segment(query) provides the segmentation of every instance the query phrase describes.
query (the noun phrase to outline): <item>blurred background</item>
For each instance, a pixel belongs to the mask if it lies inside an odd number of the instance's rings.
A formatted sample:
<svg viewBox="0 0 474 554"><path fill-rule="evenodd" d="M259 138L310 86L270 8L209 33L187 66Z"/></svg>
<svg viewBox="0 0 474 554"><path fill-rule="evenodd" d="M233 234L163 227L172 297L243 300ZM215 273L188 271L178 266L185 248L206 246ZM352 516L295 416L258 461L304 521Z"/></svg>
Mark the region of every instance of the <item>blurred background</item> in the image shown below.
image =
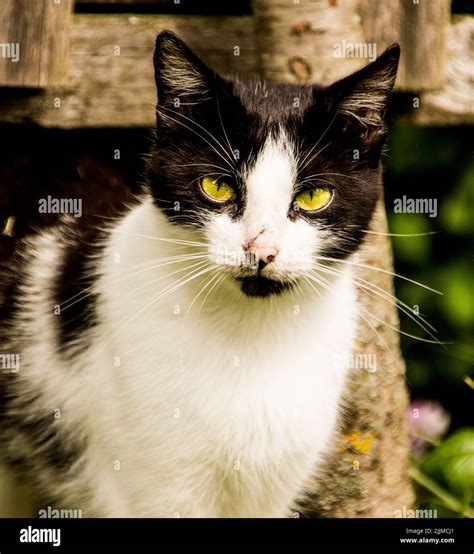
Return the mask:
<svg viewBox="0 0 474 554"><path fill-rule="evenodd" d="M416 236L392 237L395 259L395 271L444 293L439 295L399 279L395 280L397 296L409 306L419 306L420 313L436 328L439 339L447 343L444 347L415 340L402 334L401 345L407 369L407 378L411 400L409 419L411 424L413 456L431 477L463 500L465 507L472 503L474 482L473 438L474 412L473 368L474 350L474 288L473 284L474 192L473 127L417 127L399 123L392 125L385 162L385 188L387 213L391 233ZM404 195L410 198L436 198L438 202L438 216L431 218L423 214L394 214L394 200ZM422 507L438 510L438 517L452 517L458 515L463 506L447 502L423 488L418 488L418 496ZM420 329L407 317L400 313L402 331L420 336Z"/></svg>
<svg viewBox="0 0 474 554"><path fill-rule="evenodd" d="M417 485L419 506L438 510L438 516L472 516L474 499L474 303L473 270L474 206L473 112L474 108L472 48L474 44L473 3L468 0L433 0L440 9L428 16L442 19L443 10L448 5L442 62L447 74L441 79L436 52L428 45L424 54L434 76L431 83L420 81L408 58L404 61L404 82L399 82L392 105L392 124L384 158L385 201L389 227L392 238L396 272L442 292L441 296L397 278L395 285L398 298L415 309L435 327L444 347L401 335L401 346L406 365L411 404L407 415L412 435L412 476ZM255 45L245 31L253 12L251 1L219 2L105 0L66 2L70 9L49 19L55 37L64 29L69 29L71 66L66 81L60 56L34 62L40 73L19 70L3 60L0 66L0 131L5 140L0 157L0 257L8 258L19 238L39 227L55 224L56 214L38 214L38 199L47 195L75 197L87 193L90 212L102 213L137 187L143 178L143 161L150 142L155 96L150 54L157 27L175 27L214 68L236 71L246 77L259 74L263 63L269 75L281 69L257 58ZM437 217L421 213L396 213L395 202L402 197L437 200ZM294 58L288 78L330 81L336 76L332 69L320 75ZM331 23L332 14L317 27L310 27L304 18L291 29L294 36L310 41L319 41L325 24ZM35 2L5 0L10 6L9 17L26 21ZM380 26L391 25L384 12L362 20L366 33L381 34ZM402 333L427 337L410 319L400 313ZM108 34L99 34L106 14L116 14ZM317 1L325 13L341 4L337 0ZM165 18L177 13L191 18L174 22ZM366 13L371 0L363 0L355 7ZM121 58L116 71L111 64L113 54ZM138 71L134 67L145 58L148 64ZM62 38L54 48L67 51ZM388 4L396 11L399 0L389 0ZM10 41L4 28L0 43ZM347 68L339 65L337 71L344 74ZM237 60L234 46L241 45ZM256 2L263 11L266 2ZM279 52L275 50L273 59L278 60ZM161 17L158 23L150 17Z"/></svg>

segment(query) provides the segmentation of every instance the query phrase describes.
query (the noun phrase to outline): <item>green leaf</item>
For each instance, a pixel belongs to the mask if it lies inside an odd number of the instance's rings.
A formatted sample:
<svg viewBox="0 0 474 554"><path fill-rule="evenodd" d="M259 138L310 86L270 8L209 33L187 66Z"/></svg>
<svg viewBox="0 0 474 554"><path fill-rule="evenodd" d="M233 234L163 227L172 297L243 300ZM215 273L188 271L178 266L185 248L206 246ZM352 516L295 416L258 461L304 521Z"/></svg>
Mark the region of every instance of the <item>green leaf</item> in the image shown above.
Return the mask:
<svg viewBox="0 0 474 554"><path fill-rule="evenodd" d="M422 463L422 470L431 477L444 485L461 498L469 500L474 497L474 428L466 428L458 431L451 436L428 455Z"/></svg>

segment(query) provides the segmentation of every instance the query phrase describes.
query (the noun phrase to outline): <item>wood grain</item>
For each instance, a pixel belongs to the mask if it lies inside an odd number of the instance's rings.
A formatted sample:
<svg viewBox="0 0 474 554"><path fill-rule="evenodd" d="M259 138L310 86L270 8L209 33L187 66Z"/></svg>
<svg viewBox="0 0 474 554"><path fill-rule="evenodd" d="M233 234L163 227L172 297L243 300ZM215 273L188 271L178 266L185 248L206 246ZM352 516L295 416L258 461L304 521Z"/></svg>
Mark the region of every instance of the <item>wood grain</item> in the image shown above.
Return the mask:
<svg viewBox="0 0 474 554"><path fill-rule="evenodd" d="M398 90L411 91L421 91L439 88L444 85L446 76L445 71L445 66L447 59L447 32L450 22L450 0L397 0L360 0L359 9L367 42L375 42L380 52L395 42L401 44L401 56L396 86Z"/></svg>
<svg viewBox="0 0 474 554"><path fill-rule="evenodd" d="M0 52L0 86L42 87L61 84L67 75L69 30L72 8L72 0L44 0L1 0L0 5L0 45L19 45L19 60L14 62Z"/></svg>
<svg viewBox="0 0 474 554"><path fill-rule="evenodd" d="M148 127L154 125L154 107L156 100L152 58L156 35L162 30L169 29L176 32L195 49L197 53L214 68L223 72L235 72L244 77L255 76L257 69L252 17L246 16L227 16L209 17L203 16L135 15L88 15L76 14L73 19L70 35L71 39L68 80L66 86L49 89L40 95L10 94L4 91L0 94L0 120L14 122L33 122L48 127L72 128L83 127Z"/></svg>
<svg viewBox="0 0 474 554"><path fill-rule="evenodd" d="M68 72L65 84L40 91L0 88L0 121L14 123L30 123L63 129L105 127L153 127L156 96L153 76L152 55L156 34L163 29L172 29L181 36L214 68L225 73L235 73L244 78L260 76L264 67L267 75L284 73L287 79L294 82L320 81L329 82L363 65L367 60L334 57L334 46L342 41L364 41L359 15L348 16L347 9L354 10L354 2L341 0L331 7L323 0L311 2L319 17L308 20L307 13L286 12L286 25L264 20L264 12L258 16L263 30L255 34L255 18L251 16L197 16L106 14L74 14L71 21ZM448 31L447 84L440 90L415 93L419 106L403 117L408 121L424 125L457 125L473 122L474 103L471 48L474 22L471 16L458 16ZM274 31L279 38L273 42L268 38ZM285 43L289 46L287 55L282 54ZM115 55L115 46L120 46L120 55ZM234 55L235 46L239 46L239 56ZM258 47L263 48L263 56L258 56ZM39 64L34 78L39 81ZM266 10L262 4L255 9ZM302 0L300 5L305 9L306 3Z"/></svg>

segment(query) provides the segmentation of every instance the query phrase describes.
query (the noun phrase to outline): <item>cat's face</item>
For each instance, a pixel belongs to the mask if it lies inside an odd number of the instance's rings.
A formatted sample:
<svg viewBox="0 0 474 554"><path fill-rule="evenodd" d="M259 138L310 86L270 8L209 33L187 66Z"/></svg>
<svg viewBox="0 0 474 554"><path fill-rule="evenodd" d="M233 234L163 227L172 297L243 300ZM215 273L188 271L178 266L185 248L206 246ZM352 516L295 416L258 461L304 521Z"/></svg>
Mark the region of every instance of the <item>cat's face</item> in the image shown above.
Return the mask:
<svg viewBox="0 0 474 554"><path fill-rule="evenodd" d="M149 182L157 205L174 224L188 230L189 236L205 236L210 260L235 278L244 293L253 296L262 296L283 291L310 272L316 258L344 258L356 250L363 240L379 195L379 162L386 130L384 120L387 103L396 76L399 48L395 45L369 66L329 87L245 83L224 79L210 70L173 34L166 32L158 35L154 61L159 101L157 108L157 136L148 168Z"/></svg>

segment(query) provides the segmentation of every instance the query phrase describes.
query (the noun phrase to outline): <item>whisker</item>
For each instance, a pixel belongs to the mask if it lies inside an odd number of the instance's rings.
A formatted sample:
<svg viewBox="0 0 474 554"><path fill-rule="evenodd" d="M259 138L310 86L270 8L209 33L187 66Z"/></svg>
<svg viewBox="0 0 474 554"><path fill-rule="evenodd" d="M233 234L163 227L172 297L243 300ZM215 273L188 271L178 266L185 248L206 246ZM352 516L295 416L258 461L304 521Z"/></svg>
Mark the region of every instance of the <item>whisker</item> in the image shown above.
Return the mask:
<svg viewBox="0 0 474 554"><path fill-rule="evenodd" d="M143 262L140 264L135 264L129 267L131 268L140 267L143 265L151 264L163 261L164 262L169 260L176 259L176 261L180 261L194 258L194 254L190 255L181 255L173 256L166 258L160 258ZM91 289L95 287L95 284L82 290L66 300L59 305L62 309L66 309L66 307L62 308L66 304L77 297ZM141 272L142 271L137 271L126 274L119 279L116 280L109 284L115 284L126 278L131 277ZM165 263L161 264L158 264L153 267L146 269L153 269L156 267L161 267L161 265L168 265ZM202 254L206 254L203 251ZM90 295L86 295L85 298Z"/></svg>
<svg viewBox="0 0 474 554"><path fill-rule="evenodd" d="M216 94L217 113L218 111L219 120L226 140L229 147L229 148L231 155L235 163L235 158L232 147L225 129L224 126L222 118L221 113L218 96Z"/></svg>
<svg viewBox="0 0 474 554"><path fill-rule="evenodd" d="M216 287L219 287L228 276L228 274L224 273L222 273L219 278L209 290L204 298L197 315L197 318L199 318L200 314L207 299L212 292ZM216 291L217 293L217 288Z"/></svg>
<svg viewBox="0 0 474 554"><path fill-rule="evenodd" d="M396 360L396 358L392 351L389 347L385 340L382 336L372 324L360 313L358 314L372 330L381 341L382 343L386 348L394 360ZM322 281L326 283L326 289L330 291L331 290L329 287L327 280L322 277L323 276L318 275L318 278ZM363 307L363 306L358 305L358 308L366 313L369 313Z"/></svg>
<svg viewBox="0 0 474 554"><path fill-rule="evenodd" d="M116 334L120 328L129 323L150 307L160 300L171 294L189 282L208 272L213 270L215 266L207 267L204 264L203 268L197 268L179 279L177 283L170 285L155 295L139 310L129 317L124 318L119 324L115 326L113 331L105 341L103 341L104 348Z"/></svg>
<svg viewBox="0 0 474 554"><path fill-rule="evenodd" d="M352 276L359 282L364 283L371 288L374 292L379 290L379 295L382 295L389 300L400 309L410 317L428 333L431 333L427 329L422 326L418 320L414 318L414 314L415 315L428 327L433 331L437 332L435 328L419 314L415 314L411 308L405 303L387 291L365 279L357 275ZM318 267L329 271L337 272L341 275L341 272L335 268L330 268L326 266L317 264Z"/></svg>
<svg viewBox="0 0 474 554"><path fill-rule="evenodd" d="M342 263L357 267L368 269L381 272L401 279L416 285L430 291L443 296L443 293L432 288L428 286L406 277L390 271L377 267L366 264L363 264L335 258L321 256L313 256L314 259L328 261L336 263Z"/></svg>
<svg viewBox="0 0 474 554"><path fill-rule="evenodd" d="M323 147L315 154L313 155L301 166L300 171L301 171L315 160L326 148L332 144L332 141L331 141L328 143ZM307 157L306 155L305 159L305 161Z"/></svg>
<svg viewBox="0 0 474 554"><path fill-rule="evenodd" d="M62 312L76 304L84 300L96 292L95 290L91 290L96 288L96 284L95 284L88 287L79 293L73 296L69 299L60 304L60 311ZM109 284L109 286L112 285L117 284L123 281L146 271L148 271L168 265L185 261L187 261L191 258L184 258L171 261L161 264L157 264L125 275ZM184 270L182 269L180 270L164 276L161 278L164 278ZM208 258L204 254L203 256L199 256L199 258ZM83 294L90 290L87 294ZM77 298L78 295L81 298ZM74 302L70 301L74 300Z"/></svg>
<svg viewBox="0 0 474 554"><path fill-rule="evenodd" d="M314 184L314 180L310 178L311 176L307 178L306 178L301 181L300 180L300 184L311 183L309 184ZM318 182L321 182L329 185L333 185L333 183L332 182L321 179L317 179Z"/></svg>
<svg viewBox="0 0 474 554"><path fill-rule="evenodd" d="M322 173L314 174L308 177L328 176L327 175L331 176L335 176L344 177L355 180L360 182L364 181L362 179L352 175L338 173L332 172L324 172Z"/></svg>
<svg viewBox="0 0 474 554"><path fill-rule="evenodd" d="M309 151L302 160L299 161L300 165L301 163L300 170L302 170L307 165L305 162L318 145L323 139L331 127L335 120L339 112L339 110L337 110L328 125L326 129L322 134L318 140Z"/></svg>
<svg viewBox="0 0 474 554"><path fill-rule="evenodd" d="M200 162L201 163L193 163L185 164L181 164L182 167L186 167L203 166L212 167L216 169L219 169L224 172L228 170L227 169L215 164L208 163L204 163Z"/></svg>
<svg viewBox="0 0 474 554"><path fill-rule="evenodd" d="M201 295L207 288L211 283L215 281L215 279L219 278L220 276L218 268L215 269L215 274L206 282L196 295L190 304L186 312L184 319L183 326L186 321L187 317L195 303Z"/></svg>
<svg viewBox="0 0 474 554"><path fill-rule="evenodd" d="M401 233L388 233L378 232L367 230L360 230L363 232L369 234L379 235L381 236L402 237L416 237L433 235L438 234L441 232L439 231L434 231L422 233L407 233L409 234Z"/></svg>
<svg viewBox="0 0 474 554"><path fill-rule="evenodd" d="M235 164L235 159L232 157L230 157L227 151L215 137L206 129L198 123L194 121L190 118L181 113L166 107L158 105L156 109L163 109L184 118L201 129L209 135L227 156L229 156L229 160L225 158L222 154L218 152L216 148L206 139L199 133L190 127L186 125L182 122L166 114L162 114L170 119L186 128L195 134L210 146L219 157L224 160L226 164L230 167L233 173L235 174L234 168Z"/></svg>
<svg viewBox="0 0 474 554"><path fill-rule="evenodd" d="M402 331L399 331L400 333L423 341L437 344L441 346L445 344L435 337L428 328L415 318L409 307L405 305L394 296L386 294L386 291L367 281L356 276L353 276L356 282L358 287L362 288L367 291L369 295L375 295L385 300L395 307L399 309L409 317L434 340L430 340L410 335ZM323 266L318 266L318 271L322 271L334 275L341 275L340 271L333 268L333 269ZM417 317L429 327L434 328L420 316ZM394 327L391 327L395 330L398 330Z"/></svg>
<svg viewBox="0 0 474 554"><path fill-rule="evenodd" d="M165 238L153 236L130 232L119 229L115 229L114 231L119 233L129 235L132 237L154 240L165 242L173 244L178 244L192 246L208 246L208 244L201 242L191 241L183 239L175 239Z"/></svg>

